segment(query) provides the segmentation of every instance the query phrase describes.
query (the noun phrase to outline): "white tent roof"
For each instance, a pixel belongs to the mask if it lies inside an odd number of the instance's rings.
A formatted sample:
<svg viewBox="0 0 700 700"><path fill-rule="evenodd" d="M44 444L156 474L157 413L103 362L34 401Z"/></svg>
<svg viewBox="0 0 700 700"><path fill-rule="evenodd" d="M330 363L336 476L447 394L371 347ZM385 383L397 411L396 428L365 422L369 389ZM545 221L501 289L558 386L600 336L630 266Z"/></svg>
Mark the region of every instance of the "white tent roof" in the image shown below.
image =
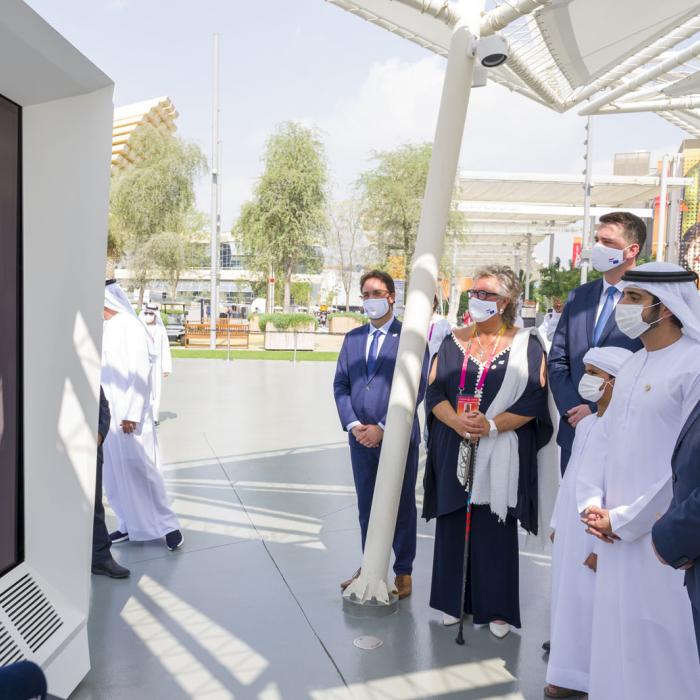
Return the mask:
<svg viewBox="0 0 700 700"><path fill-rule="evenodd" d="M593 114L651 110L695 136L700 136L700 80L698 76L700 49L700 3L696 0L521 0L487 0L488 13L482 18L481 32L483 36L500 30L510 43L510 54L507 64L489 72L491 79L558 111L565 111L578 105L583 106L582 112ZM410 40L440 55L446 55L453 26L457 19L457 4L439 0L326 0L331 3Z"/></svg>
<svg viewBox="0 0 700 700"><path fill-rule="evenodd" d="M502 173L475 171L463 171L460 175L460 199L469 202L510 202L567 206L579 206L582 200L583 175L524 173ZM592 178L592 206L615 208L645 208L648 202L659 194L660 178L655 176L600 176ZM677 188L692 184L691 179L672 177L667 179L669 188Z"/></svg>

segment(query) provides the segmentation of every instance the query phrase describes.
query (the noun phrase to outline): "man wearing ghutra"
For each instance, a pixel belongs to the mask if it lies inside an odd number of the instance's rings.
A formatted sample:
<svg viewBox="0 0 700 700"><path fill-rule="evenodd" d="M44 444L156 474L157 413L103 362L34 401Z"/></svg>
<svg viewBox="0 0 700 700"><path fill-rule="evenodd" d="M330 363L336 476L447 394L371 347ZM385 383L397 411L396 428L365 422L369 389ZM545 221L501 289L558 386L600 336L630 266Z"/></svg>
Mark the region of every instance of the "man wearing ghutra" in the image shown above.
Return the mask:
<svg viewBox="0 0 700 700"><path fill-rule="evenodd" d="M162 380L170 375L172 371L172 359L169 341L166 329L161 318L158 307L154 304L146 304L139 317L145 324L152 342L153 370L152 381L153 415L155 425L159 426L160 408L162 389Z"/></svg>
<svg viewBox="0 0 700 700"><path fill-rule="evenodd" d="M115 281L106 282L105 291L101 381L112 415L108 438L104 443L104 485L107 497L117 517L119 529L109 535L113 544L128 540L145 541L165 537L167 546L171 551L181 546L184 540L180 531L177 517L171 509L159 465L159 453L153 418L151 399L152 364L148 332L136 315L123 291Z"/></svg>
<svg viewBox="0 0 700 700"><path fill-rule="evenodd" d="M576 430L571 457L561 482L551 523L553 544L552 555L552 582L550 626L551 651L549 656L544 694L549 698L563 698L580 697L587 693L589 685L589 669L594 586L597 555L593 549L597 543L582 529L576 501L576 488L581 466L587 454L599 452L601 445L598 435L601 418L605 413L613 394L615 378L634 353L624 348L609 346L590 349L583 358L586 372L578 385L579 394L586 400L596 404L597 412L583 418Z"/></svg>
<svg viewBox="0 0 700 700"><path fill-rule="evenodd" d="M578 509L589 532L607 544L599 547L595 588L589 696L592 700L633 700L697 697L700 686L700 664L696 650L691 606L683 587L683 572L659 565L651 545L651 530L658 517L669 507L672 495L671 457L680 429L700 398L700 301L696 287L697 275L671 263L648 263L624 274L624 297L615 309L617 326L631 338L639 337L644 345L626 364L616 378L614 397L600 424L600 449L588 455L577 482Z"/></svg>

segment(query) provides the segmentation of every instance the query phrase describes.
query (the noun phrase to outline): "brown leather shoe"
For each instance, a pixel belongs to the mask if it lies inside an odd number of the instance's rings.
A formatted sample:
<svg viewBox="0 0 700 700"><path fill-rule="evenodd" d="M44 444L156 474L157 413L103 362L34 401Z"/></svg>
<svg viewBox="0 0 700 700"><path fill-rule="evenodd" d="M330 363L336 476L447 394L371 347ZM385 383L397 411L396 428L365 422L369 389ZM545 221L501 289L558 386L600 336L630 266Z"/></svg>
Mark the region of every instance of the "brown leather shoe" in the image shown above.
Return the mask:
<svg viewBox="0 0 700 700"><path fill-rule="evenodd" d="M545 697L558 699L561 698L573 698L577 697L580 698L587 697L587 694L583 691L582 691L560 687L549 683L544 690Z"/></svg>
<svg viewBox="0 0 700 700"><path fill-rule="evenodd" d="M358 568L351 578L342 582L340 585L341 591L344 591L353 581L359 577L361 572L361 568Z"/></svg>
<svg viewBox="0 0 700 700"><path fill-rule="evenodd" d="M400 574L395 577L395 586L398 592L399 599L403 599L411 595L412 589L412 580L410 574Z"/></svg>

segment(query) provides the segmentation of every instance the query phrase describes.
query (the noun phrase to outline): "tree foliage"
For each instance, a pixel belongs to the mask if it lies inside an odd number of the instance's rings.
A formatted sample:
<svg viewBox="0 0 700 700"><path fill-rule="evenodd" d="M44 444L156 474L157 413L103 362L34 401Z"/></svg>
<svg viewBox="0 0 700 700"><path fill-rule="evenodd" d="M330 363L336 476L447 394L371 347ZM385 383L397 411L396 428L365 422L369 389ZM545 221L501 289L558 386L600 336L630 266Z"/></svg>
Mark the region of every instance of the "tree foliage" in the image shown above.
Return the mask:
<svg viewBox="0 0 700 700"><path fill-rule="evenodd" d="M560 258L556 258L553 264L541 268L539 272L539 283L534 296L539 303L540 309L544 310L551 305L552 299L556 298L565 301L571 291L580 285L581 270L577 268L570 269L562 266ZM599 278L601 273L591 269L588 275L589 281Z"/></svg>
<svg viewBox="0 0 700 700"><path fill-rule="evenodd" d="M327 169L324 146L315 131L293 122L286 122L267 141L264 159L264 171L255 188L253 200L244 205L234 230L243 252L248 255L253 269L266 276L270 274L280 276L284 281L284 307L289 310L291 294L291 278L294 271L302 267L309 271L318 270L322 262L318 253L327 229L326 202Z"/></svg>
<svg viewBox="0 0 700 700"><path fill-rule="evenodd" d="M195 180L206 171L206 158L199 147L147 124L139 127L132 135L129 142L130 150L138 155L138 160L133 164L113 174L110 195L109 250L112 257L117 257L124 252L131 251L154 235L165 232L183 232L189 213L195 202Z"/></svg>
<svg viewBox="0 0 700 700"><path fill-rule="evenodd" d="M424 195L432 151L432 144L405 144L394 150L374 153L373 158L377 166L361 175L358 183L361 194L363 210L363 224L374 250L375 262L379 266L390 267L398 277L408 280L421 214ZM464 226L464 216L454 207L448 225L448 231L460 231Z"/></svg>
<svg viewBox="0 0 700 700"><path fill-rule="evenodd" d="M345 293L346 303L346 310L349 310L352 279L355 267L358 263L363 237L361 202L355 198L333 203L329 212L330 226L327 244L340 273L341 284Z"/></svg>

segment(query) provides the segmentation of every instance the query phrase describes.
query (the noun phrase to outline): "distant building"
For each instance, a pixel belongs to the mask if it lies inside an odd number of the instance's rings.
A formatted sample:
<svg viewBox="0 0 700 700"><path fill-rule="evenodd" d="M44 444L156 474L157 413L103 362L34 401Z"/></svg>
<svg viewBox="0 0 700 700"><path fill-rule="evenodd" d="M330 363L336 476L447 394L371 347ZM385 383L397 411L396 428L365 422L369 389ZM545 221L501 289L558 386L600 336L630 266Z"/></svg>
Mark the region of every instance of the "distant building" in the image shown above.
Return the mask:
<svg viewBox="0 0 700 700"><path fill-rule="evenodd" d="M614 156L613 175L618 176L647 176L650 172L650 153L647 151L637 151L628 153L616 153Z"/></svg>
<svg viewBox="0 0 700 700"><path fill-rule="evenodd" d="M681 206L681 222L679 262L686 267L700 273L700 228L698 224L700 217L700 139L687 139L682 142L679 152L682 158L682 175L692 179L692 184L685 187L683 199Z"/></svg>
<svg viewBox="0 0 700 700"><path fill-rule="evenodd" d="M179 115L169 97L160 97L116 108L114 112L114 117L112 143L112 168L121 169L138 160L140 156L130 143L130 138L136 128L144 124L150 124L155 127L171 133L176 132L175 120Z"/></svg>

